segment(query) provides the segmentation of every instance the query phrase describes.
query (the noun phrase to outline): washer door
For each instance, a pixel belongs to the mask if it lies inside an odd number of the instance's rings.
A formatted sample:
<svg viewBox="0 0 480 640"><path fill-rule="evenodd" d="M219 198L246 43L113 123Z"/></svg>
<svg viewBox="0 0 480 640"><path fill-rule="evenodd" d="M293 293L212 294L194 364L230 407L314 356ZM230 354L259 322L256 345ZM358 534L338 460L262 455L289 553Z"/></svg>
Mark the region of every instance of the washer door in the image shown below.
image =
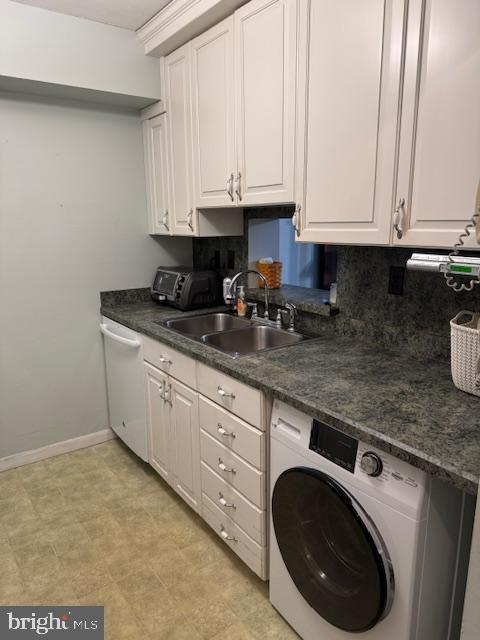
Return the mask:
<svg viewBox="0 0 480 640"><path fill-rule="evenodd" d="M374 524L353 496L334 480L322 472L308 468L298 467L287 470L280 475L275 485L272 498L272 512L275 534L283 560L292 579L302 596L317 613L334 626L349 632L363 632L375 626L389 612L393 599L393 572L387 550Z"/></svg>

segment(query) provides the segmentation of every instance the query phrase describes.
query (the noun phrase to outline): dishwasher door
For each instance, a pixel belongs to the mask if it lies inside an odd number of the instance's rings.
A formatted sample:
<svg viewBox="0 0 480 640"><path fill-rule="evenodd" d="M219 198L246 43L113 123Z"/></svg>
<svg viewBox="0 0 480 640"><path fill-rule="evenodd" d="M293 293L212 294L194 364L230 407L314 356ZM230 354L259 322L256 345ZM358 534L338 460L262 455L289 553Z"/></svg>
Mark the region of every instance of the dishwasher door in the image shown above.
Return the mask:
<svg viewBox="0 0 480 640"><path fill-rule="evenodd" d="M148 461L147 437L144 386L143 357L142 343L139 334L106 317L102 317L100 327L101 332L104 336L104 341L110 426L129 448L144 460Z"/></svg>

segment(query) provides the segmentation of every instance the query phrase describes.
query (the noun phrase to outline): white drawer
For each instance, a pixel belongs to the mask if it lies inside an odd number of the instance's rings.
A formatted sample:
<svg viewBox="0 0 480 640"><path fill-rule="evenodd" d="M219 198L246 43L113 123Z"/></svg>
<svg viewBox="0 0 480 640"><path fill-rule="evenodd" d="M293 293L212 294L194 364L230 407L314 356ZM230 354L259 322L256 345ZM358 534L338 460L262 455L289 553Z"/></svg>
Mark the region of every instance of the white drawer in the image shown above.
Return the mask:
<svg viewBox="0 0 480 640"><path fill-rule="evenodd" d="M191 388L196 389L196 361L189 357L171 348L166 346L162 343L142 335L143 345L144 359L162 371L170 375Z"/></svg>
<svg viewBox="0 0 480 640"><path fill-rule="evenodd" d="M260 391L242 383L231 377L201 363L198 363L198 380L199 384L198 389L201 393L231 412L234 413L251 424L265 431L265 421L263 395Z"/></svg>
<svg viewBox="0 0 480 640"><path fill-rule="evenodd" d="M268 576L267 569L267 548L259 545L251 538L235 523L227 516L204 494L202 494L202 515L205 520L218 534L224 541L250 568L253 571L263 579L266 580Z"/></svg>
<svg viewBox="0 0 480 640"><path fill-rule="evenodd" d="M252 466L213 438L206 432L201 430L201 459L205 462L221 477L244 495L248 499L261 509L265 509L265 495L264 474Z"/></svg>
<svg viewBox="0 0 480 640"><path fill-rule="evenodd" d="M265 441L265 433L251 426L204 397L200 396L199 401L200 427L225 446L246 460L254 466L261 470L265 469L264 453Z"/></svg>
<svg viewBox="0 0 480 640"><path fill-rule="evenodd" d="M251 503L234 488L213 471L209 466L202 462L202 490L223 513L228 516L237 524L253 539L261 545L265 544L266 536L266 511L263 511Z"/></svg>

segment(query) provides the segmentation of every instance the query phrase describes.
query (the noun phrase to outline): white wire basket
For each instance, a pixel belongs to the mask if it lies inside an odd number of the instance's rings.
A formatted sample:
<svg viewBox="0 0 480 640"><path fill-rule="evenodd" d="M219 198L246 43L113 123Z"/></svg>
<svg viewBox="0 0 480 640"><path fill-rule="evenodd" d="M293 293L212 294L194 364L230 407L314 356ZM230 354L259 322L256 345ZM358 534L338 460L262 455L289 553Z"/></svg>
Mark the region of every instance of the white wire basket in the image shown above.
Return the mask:
<svg viewBox="0 0 480 640"><path fill-rule="evenodd" d="M456 387L466 392L480 397L480 313L474 313L470 311L461 311L450 321L451 331L451 370L453 381Z"/></svg>

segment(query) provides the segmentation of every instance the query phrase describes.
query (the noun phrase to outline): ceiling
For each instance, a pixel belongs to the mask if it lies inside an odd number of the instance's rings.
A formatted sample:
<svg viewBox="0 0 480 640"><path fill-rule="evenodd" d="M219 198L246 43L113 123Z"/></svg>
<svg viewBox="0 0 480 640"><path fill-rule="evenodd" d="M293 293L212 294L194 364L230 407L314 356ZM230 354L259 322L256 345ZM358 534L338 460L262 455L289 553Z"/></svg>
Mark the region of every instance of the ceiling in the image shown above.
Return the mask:
<svg viewBox="0 0 480 640"><path fill-rule="evenodd" d="M13 0L21 3L62 13L133 30L138 29L170 2L170 0Z"/></svg>

